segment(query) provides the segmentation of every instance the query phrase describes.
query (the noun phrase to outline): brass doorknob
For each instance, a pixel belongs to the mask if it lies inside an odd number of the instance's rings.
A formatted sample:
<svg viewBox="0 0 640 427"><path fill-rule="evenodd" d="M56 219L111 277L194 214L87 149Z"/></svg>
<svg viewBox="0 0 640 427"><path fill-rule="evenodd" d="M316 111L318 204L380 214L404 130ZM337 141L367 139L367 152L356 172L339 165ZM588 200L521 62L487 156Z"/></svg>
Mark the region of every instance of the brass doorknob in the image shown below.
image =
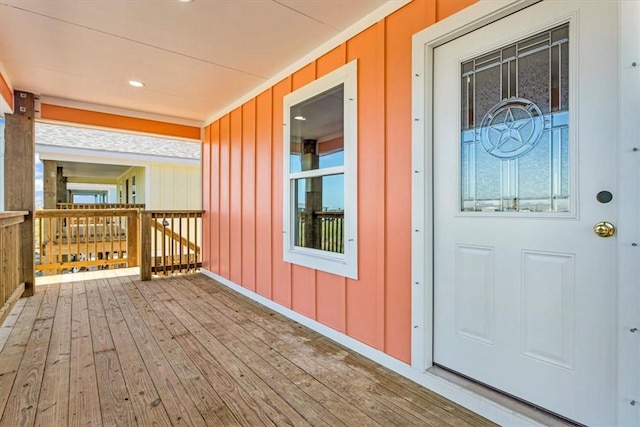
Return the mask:
<svg viewBox="0 0 640 427"><path fill-rule="evenodd" d="M594 225L593 230L597 235L604 238L613 236L615 233L615 227L612 223L605 221L600 221Z"/></svg>

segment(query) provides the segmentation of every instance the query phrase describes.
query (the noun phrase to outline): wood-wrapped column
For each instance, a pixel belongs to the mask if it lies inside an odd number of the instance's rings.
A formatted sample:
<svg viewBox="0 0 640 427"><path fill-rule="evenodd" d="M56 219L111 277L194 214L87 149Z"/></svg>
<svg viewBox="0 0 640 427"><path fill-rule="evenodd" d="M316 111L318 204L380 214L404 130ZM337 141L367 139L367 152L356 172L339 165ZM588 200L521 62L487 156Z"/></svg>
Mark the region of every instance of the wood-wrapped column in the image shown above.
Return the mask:
<svg viewBox="0 0 640 427"><path fill-rule="evenodd" d="M320 249L321 240L320 236L321 228L320 220L317 217L316 213L322 210L322 177L316 177L307 179L305 189L305 206L304 215L305 219L304 226L305 227L304 234L305 239L304 243L304 247ZM302 147L303 151L302 160L302 171L315 170L319 168L319 157L317 140L313 139L304 139Z"/></svg>
<svg viewBox="0 0 640 427"><path fill-rule="evenodd" d="M25 289L23 296L32 296L34 292L35 275L34 258L34 228L35 182L34 172L35 166L35 128L34 121L35 107L34 94L18 91L14 92L14 114L5 114L5 126L4 207L6 211L28 211L28 215L25 220L20 226L20 254L15 254L21 258L21 279L24 283Z"/></svg>

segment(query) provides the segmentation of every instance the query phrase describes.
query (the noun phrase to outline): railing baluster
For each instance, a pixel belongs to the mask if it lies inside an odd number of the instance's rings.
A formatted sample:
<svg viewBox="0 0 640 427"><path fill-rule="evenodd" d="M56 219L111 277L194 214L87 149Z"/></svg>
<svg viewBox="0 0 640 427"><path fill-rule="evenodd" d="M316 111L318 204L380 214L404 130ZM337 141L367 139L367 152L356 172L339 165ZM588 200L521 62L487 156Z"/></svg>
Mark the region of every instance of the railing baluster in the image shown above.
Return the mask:
<svg viewBox="0 0 640 427"><path fill-rule="evenodd" d="M37 240L38 238L37 246L39 249L40 258L39 256L40 263L42 263L43 256L45 255L44 242L44 238L43 234L44 232L43 223L42 219L36 218L34 219L36 223L38 226L38 235Z"/></svg>
<svg viewBox="0 0 640 427"><path fill-rule="evenodd" d="M170 244L170 273L173 274L173 272L175 261L175 242L174 238L169 240ZM172 212L170 215L171 220L170 223L170 229L174 229L174 215Z"/></svg>
<svg viewBox="0 0 640 427"><path fill-rule="evenodd" d="M115 222L116 217L112 216L110 217L109 226L109 254L107 257L108 260L112 260L115 259L114 252L114 238L115 240L114 232L114 228L116 225L116 220ZM113 265L113 264L108 263L110 264L107 264L107 269L111 269Z"/></svg>
<svg viewBox="0 0 640 427"><path fill-rule="evenodd" d="M48 226L48 241L51 247L51 251L48 251L49 255L49 259L46 261L50 262L54 260L53 247L53 242L52 237L53 233L52 228L52 219L48 218L50 219L47 219L49 223Z"/></svg>
<svg viewBox="0 0 640 427"><path fill-rule="evenodd" d="M154 242L152 255L153 263L153 271L157 273L159 271L159 267L157 267L158 263L158 241L157 243L158 236L157 219L156 214L151 214L151 222L152 220L154 226L153 229L153 240Z"/></svg>
<svg viewBox="0 0 640 427"><path fill-rule="evenodd" d="M162 222L163 226L162 241L162 252L163 260L162 258L163 273L166 277L167 274L166 267L167 262L166 255L166 242L167 236L166 234L167 232L165 223L166 219L166 213L162 215L163 220Z"/></svg>
<svg viewBox="0 0 640 427"><path fill-rule="evenodd" d="M191 238L191 224L190 213L187 212L187 245L187 256L188 254L187 263L187 272L190 272L195 271L195 264L193 268L192 269L191 254L191 250L190 246ZM195 256L195 250L194 252L194 258Z"/></svg>
<svg viewBox="0 0 640 427"><path fill-rule="evenodd" d="M178 270L180 274L185 274L185 267L183 263L184 245L182 244L183 240L183 219L182 215L178 215L178 243L179 251L178 256L179 268ZM189 256L188 251L188 246L187 249L187 261Z"/></svg>

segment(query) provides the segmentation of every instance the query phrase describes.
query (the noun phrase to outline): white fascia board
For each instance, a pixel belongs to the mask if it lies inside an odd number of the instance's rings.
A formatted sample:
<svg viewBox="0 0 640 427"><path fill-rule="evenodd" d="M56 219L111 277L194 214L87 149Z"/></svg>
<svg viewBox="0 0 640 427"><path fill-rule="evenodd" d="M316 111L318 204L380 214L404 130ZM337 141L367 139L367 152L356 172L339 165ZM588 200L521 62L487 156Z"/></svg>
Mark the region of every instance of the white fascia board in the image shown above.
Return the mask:
<svg viewBox="0 0 640 427"><path fill-rule="evenodd" d="M75 161L88 163L111 164L131 166L146 166L151 163L160 164L192 166L200 167L200 159L191 159L143 154L133 153L126 153L103 150L91 150L74 147L64 147L40 144L36 144L35 150L41 159L63 161Z"/></svg>
<svg viewBox="0 0 640 427"><path fill-rule="evenodd" d="M115 184L107 184L85 183L67 183L67 190L87 190L106 191L111 190L115 188Z"/></svg>
<svg viewBox="0 0 640 427"><path fill-rule="evenodd" d="M203 123L203 127L208 125L233 110L241 106L266 90L274 86L279 82L313 61L337 47L391 14L412 1L413 0L391 0L318 47L296 61L245 95L220 110L209 118Z"/></svg>

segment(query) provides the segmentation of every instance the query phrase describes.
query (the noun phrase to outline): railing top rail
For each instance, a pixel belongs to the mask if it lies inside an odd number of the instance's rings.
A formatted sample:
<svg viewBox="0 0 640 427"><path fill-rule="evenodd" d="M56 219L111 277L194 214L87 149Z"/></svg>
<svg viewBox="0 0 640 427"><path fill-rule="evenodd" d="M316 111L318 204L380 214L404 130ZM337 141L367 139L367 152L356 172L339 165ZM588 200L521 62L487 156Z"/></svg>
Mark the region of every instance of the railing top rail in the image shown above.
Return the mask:
<svg viewBox="0 0 640 427"><path fill-rule="evenodd" d="M173 215L187 214L194 215L192 214L197 214L201 215L205 212L202 210L148 210L144 212L151 214L153 216L152 217L158 214L164 215L165 214L175 214Z"/></svg>
<svg viewBox="0 0 640 427"><path fill-rule="evenodd" d="M10 218L23 216L23 217L29 214L29 211L3 211L1 212L0 213L0 219L5 218Z"/></svg>
<svg viewBox="0 0 640 427"><path fill-rule="evenodd" d="M57 206L58 209L119 209L144 209L146 205L143 203L138 204L134 203L58 203Z"/></svg>
<svg viewBox="0 0 640 427"><path fill-rule="evenodd" d="M341 217L344 216L344 211L316 211L315 214L319 216L337 216Z"/></svg>
<svg viewBox="0 0 640 427"><path fill-rule="evenodd" d="M3 212L0 212L0 228L8 227L8 226L21 223L25 221L25 216L29 215L29 211L7 211Z"/></svg>
<svg viewBox="0 0 640 427"><path fill-rule="evenodd" d="M137 209L48 209L44 210L36 210L35 213L36 218L61 217L85 217L108 216L125 216L128 214L136 214L140 211Z"/></svg>

